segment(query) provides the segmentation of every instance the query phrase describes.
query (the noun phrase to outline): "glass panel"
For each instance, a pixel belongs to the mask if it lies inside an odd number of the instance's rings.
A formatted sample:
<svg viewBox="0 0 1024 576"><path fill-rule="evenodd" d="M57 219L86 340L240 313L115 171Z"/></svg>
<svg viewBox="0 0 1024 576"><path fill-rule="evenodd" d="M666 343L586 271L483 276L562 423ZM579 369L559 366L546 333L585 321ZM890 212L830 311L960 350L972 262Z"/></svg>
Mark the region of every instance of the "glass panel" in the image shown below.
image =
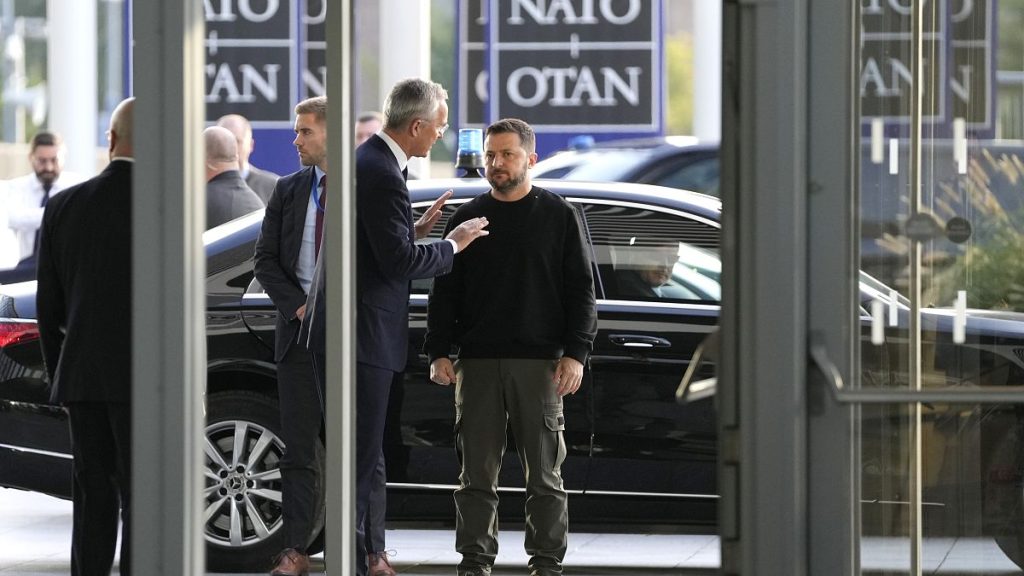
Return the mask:
<svg viewBox="0 0 1024 576"><path fill-rule="evenodd" d="M922 462L921 484L923 545L921 566L925 574L1020 574L1021 549L1020 544L1021 505L1022 413L1019 405L987 405L930 405L922 407L920 430ZM910 479L907 473L913 461L911 443L914 418L908 406L876 405L862 409L862 571L869 575L910 573Z"/></svg>
<svg viewBox="0 0 1024 576"><path fill-rule="evenodd" d="M595 259L604 296L608 299L642 301L719 303L721 299L721 263L718 248L718 228L680 214L671 214L644 208L621 205L588 204L583 209L593 243Z"/></svg>
<svg viewBox="0 0 1024 576"><path fill-rule="evenodd" d="M907 389L1023 385L1024 376L1024 268L1019 264L1024 248L1024 146L1020 118L1024 0L986 0L941 2L864 0L861 5L860 70L861 145L858 159L860 235L860 377L855 386ZM1024 524L1021 405L916 405L867 405L861 408L861 565L865 574L951 573L962 574L1021 574L1020 526ZM920 29L915 35L913 10L920 9ZM919 66L921 82L913 82ZM917 60L915 39L922 50Z"/></svg>

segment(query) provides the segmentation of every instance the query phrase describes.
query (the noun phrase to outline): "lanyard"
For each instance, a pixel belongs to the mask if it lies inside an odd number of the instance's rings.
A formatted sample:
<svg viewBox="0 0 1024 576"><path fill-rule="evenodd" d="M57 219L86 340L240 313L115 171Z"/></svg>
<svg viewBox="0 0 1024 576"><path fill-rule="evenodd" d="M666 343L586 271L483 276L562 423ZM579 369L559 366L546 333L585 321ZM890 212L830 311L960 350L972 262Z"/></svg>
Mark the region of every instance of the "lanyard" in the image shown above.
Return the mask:
<svg viewBox="0 0 1024 576"><path fill-rule="evenodd" d="M315 177L316 173L314 169L313 187L312 188L311 193L318 211L323 212L325 211L325 207L321 204L321 197L318 192L319 188L319 180Z"/></svg>

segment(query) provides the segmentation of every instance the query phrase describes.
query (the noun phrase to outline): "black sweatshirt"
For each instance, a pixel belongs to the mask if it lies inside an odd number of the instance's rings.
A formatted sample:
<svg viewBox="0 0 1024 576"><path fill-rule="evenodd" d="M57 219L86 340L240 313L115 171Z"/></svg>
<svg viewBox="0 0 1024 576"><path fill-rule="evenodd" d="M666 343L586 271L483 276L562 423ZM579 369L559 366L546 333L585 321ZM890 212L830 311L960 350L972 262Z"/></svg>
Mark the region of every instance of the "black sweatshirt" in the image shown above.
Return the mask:
<svg viewBox="0 0 1024 576"><path fill-rule="evenodd" d="M435 279L428 306L428 325L424 349L431 361L450 355L455 344L460 358L530 358L557 359L565 355L584 363L593 346L596 330L595 294L591 265L579 222L572 207L562 197L534 186L526 197L514 202L497 201L487 192L460 207L447 224L445 234L462 222L480 216L487 217L489 235L477 239L457 255L450 273Z"/></svg>

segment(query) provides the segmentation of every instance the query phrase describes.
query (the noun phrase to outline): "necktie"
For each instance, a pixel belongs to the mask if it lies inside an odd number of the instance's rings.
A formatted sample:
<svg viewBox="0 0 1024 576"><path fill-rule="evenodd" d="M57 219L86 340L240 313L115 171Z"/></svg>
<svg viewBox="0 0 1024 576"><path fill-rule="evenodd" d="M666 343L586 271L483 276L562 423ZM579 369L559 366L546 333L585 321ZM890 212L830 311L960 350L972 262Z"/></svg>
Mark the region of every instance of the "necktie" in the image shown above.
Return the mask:
<svg viewBox="0 0 1024 576"><path fill-rule="evenodd" d="M40 207L45 207L48 201L53 184L49 183L47 184L43 184L43 189L44 193L40 203Z"/></svg>
<svg viewBox="0 0 1024 576"><path fill-rule="evenodd" d="M404 180L408 180L408 168L406 167L407 168L403 168L402 172Z"/></svg>
<svg viewBox="0 0 1024 576"><path fill-rule="evenodd" d="M321 190L315 218L315 257L318 257L322 239L324 215L326 207L327 187L327 176L323 175L320 181Z"/></svg>

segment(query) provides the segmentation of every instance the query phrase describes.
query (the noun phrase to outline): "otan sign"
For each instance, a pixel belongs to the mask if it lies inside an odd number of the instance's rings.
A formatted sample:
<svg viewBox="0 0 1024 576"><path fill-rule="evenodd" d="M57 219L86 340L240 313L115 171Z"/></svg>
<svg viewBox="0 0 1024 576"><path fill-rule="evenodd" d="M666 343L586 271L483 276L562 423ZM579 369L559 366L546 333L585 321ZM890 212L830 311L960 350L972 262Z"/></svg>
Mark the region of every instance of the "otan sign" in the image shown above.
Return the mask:
<svg viewBox="0 0 1024 576"><path fill-rule="evenodd" d="M518 117L527 120L540 133L661 133L664 93L662 82L661 0L464 0L460 3L459 92L459 127L478 127L501 117Z"/></svg>
<svg viewBox="0 0 1024 576"><path fill-rule="evenodd" d="M922 103L922 115L929 123L951 123L954 118L965 118L968 127L975 129L991 128L992 124L994 60L993 0L925 0L922 41L924 88ZM912 7L917 3L910 0L859 0L861 4L862 38L862 61L859 81L863 118L882 117L890 121L904 123L909 122L913 81L912 64ZM933 1L937 17L931 17Z"/></svg>
<svg viewBox="0 0 1024 576"><path fill-rule="evenodd" d="M292 107L300 99L325 93L325 50L324 33L327 0L203 0L206 28L206 94L207 118L211 120L228 113L242 114L260 128L291 128Z"/></svg>

